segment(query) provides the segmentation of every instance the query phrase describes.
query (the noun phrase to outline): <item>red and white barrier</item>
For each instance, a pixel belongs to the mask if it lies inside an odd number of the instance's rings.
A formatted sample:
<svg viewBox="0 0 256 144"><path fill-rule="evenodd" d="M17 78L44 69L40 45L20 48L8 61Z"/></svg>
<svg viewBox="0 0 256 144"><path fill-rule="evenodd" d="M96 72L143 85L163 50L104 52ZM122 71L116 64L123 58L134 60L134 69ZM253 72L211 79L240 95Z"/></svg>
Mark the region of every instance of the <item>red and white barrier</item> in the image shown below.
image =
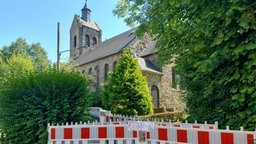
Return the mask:
<svg viewBox="0 0 256 144"><path fill-rule="evenodd" d="M255 132L238 131L222 130L199 129L193 129L179 128L175 128L157 127L154 132L151 132L147 133L147 141L156 142L176 142L180 143L199 144L254 144Z"/></svg>
<svg viewBox="0 0 256 144"><path fill-rule="evenodd" d="M123 125L93 125L79 124L75 124L77 125L49 126L48 125L48 129L49 137L48 144L61 144L65 143L70 144L70 143L77 144L98 143L102 143L108 141L110 144L116 142L118 143L123 141L127 141L127 144L132 143L133 139L132 137L133 133L132 132L127 130L127 126Z"/></svg>
<svg viewBox="0 0 256 144"><path fill-rule="evenodd" d="M169 122L154 122L155 125L160 126L174 127L185 128L190 128L205 129L213 129L217 130L218 128L218 122L216 122L213 124L208 124L206 121L204 124L200 124L196 122L194 123L190 123L184 122L186 123L176 122L175 123Z"/></svg>
<svg viewBox="0 0 256 144"><path fill-rule="evenodd" d="M123 121L125 122L133 120L136 121L140 121L141 119L137 117L131 117L118 115L115 115L111 116L104 116L104 122L108 122L112 121L110 122Z"/></svg>
<svg viewBox="0 0 256 144"><path fill-rule="evenodd" d="M157 121L153 121L154 123L154 125L161 126L175 127L186 128L191 128L208 129L218 129L218 122L216 122L213 124L209 124L206 122L203 124L198 124L195 120L195 123L190 123L186 122L184 123L178 122L174 122L174 123L170 121L170 122ZM141 119L137 117L131 117L116 115L112 116L105 116L104 121L106 123L110 122L115 123L121 122L136 121L141 121Z"/></svg>
<svg viewBox="0 0 256 144"><path fill-rule="evenodd" d="M212 144L254 144L254 141L256 133L247 131L239 130L241 131L221 130L207 129L189 128L171 127L154 125L154 129L150 132L146 132L132 131L128 125L129 124L113 125L114 124L106 125L94 125L82 124L68 125L69 124L61 126L48 126L48 130L49 136L48 144L61 144L65 143L72 144L77 144L100 143L106 143L113 144L115 143L120 144L124 142L127 144L139 144L141 140L147 143L156 144L154 143L175 144Z"/></svg>

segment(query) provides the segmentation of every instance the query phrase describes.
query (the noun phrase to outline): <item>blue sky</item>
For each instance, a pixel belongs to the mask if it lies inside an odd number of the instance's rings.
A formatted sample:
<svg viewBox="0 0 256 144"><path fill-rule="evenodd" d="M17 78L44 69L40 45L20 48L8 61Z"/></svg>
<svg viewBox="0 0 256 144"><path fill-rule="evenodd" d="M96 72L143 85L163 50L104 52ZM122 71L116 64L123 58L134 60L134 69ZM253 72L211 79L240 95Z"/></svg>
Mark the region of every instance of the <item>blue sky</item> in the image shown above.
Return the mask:
<svg viewBox="0 0 256 144"><path fill-rule="evenodd" d="M75 14L81 15L81 10L85 4L85 0L18 0L0 0L0 49L5 45L9 46L13 42L20 37L26 39L27 43L30 44L40 42L42 46L48 53L48 57L52 62L56 62L57 32L57 22L60 22L60 49L65 50L69 49L69 32L71 25L73 19ZM123 19L119 19L115 16L113 16L112 11L115 7L118 0L88 0L88 6L91 10L91 19L99 25L102 30L102 39L103 41L130 29L123 21ZM69 52L64 52L61 57L61 61L67 61L69 56Z"/></svg>

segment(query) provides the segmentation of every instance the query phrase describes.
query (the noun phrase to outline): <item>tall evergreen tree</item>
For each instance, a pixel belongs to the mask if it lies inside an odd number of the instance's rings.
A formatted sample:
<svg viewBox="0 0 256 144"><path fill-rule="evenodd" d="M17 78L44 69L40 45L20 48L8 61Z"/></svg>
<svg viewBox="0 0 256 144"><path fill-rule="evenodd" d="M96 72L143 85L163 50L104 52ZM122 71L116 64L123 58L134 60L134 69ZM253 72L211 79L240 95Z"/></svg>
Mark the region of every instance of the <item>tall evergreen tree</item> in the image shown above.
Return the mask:
<svg viewBox="0 0 256 144"><path fill-rule="evenodd" d="M104 90L102 93L102 101L103 105L106 109L110 109L113 113L118 114L135 116L136 115L142 115L149 114L153 113L153 107L152 100L147 84L146 77L143 76L139 68L137 60L131 55L130 49L126 49L128 50L123 51L122 55L118 61L115 72L109 74L109 83L104 86Z"/></svg>

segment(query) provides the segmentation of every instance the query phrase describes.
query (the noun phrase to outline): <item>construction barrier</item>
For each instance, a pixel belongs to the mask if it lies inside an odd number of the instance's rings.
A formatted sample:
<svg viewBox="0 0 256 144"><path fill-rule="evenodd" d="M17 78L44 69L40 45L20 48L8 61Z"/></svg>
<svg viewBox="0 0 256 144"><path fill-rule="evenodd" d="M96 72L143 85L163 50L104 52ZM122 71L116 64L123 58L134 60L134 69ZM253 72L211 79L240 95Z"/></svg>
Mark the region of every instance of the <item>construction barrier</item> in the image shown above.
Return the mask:
<svg viewBox="0 0 256 144"><path fill-rule="evenodd" d="M112 121L110 122L123 121L131 121L132 120L137 121L141 121L141 119L137 117L131 117L118 115L114 115L112 116L104 116L104 122L108 122Z"/></svg>
<svg viewBox="0 0 256 144"><path fill-rule="evenodd" d="M173 127L188 128L192 128L209 129L218 129L218 122L216 122L213 124L209 124L206 122L203 124L198 124L196 120L195 123L188 123L187 121L184 123L178 122L180 121L174 122L170 122L172 121L166 122L165 122L162 120L159 121L155 120L156 121L151 121L154 122L154 125L163 126ZM104 123L113 122L117 123L120 122L137 121L141 121L141 119L136 117L132 117L117 115L113 115L115 116L105 116L104 121Z"/></svg>
<svg viewBox="0 0 256 144"><path fill-rule="evenodd" d="M198 144L254 144L254 138L255 133L253 132L238 131L222 130L199 129L197 129L177 128L175 128L157 127L154 132L147 134L147 140L153 142L177 142L181 143Z"/></svg>
<svg viewBox="0 0 256 144"><path fill-rule="evenodd" d="M244 132L242 128L240 131L226 130L205 129L193 128L184 128L178 127L160 126L152 124L154 128L149 130L144 131L140 131L143 126L138 122L131 121L126 124L120 124L115 125L111 124L105 125L82 124L68 125L68 124L60 126L52 126L48 125L48 131L49 135L48 144L112 144L254 144L255 132L245 131Z"/></svg>

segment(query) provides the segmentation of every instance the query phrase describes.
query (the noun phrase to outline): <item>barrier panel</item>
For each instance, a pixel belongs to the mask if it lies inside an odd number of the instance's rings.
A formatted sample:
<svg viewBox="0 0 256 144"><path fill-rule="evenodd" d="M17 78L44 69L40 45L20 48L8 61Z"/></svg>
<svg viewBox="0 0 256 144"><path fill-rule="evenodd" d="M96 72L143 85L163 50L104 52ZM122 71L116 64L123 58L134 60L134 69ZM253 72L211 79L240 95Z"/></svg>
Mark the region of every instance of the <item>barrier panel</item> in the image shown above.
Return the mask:
<svg viewBox="0 0 256 144"><path fill-rule="evenodd" d="M195 121L195 123L188 123L187 121L184 123L178 122L180 121L174 122L170 122L172 121L167 122L163 122L163 120L159 121L155 121L157 120L153 121L155 125L161 126L176 127L187 128L191 128L208 129L218 129L218 122L216 122L213 124L208 124L206 121L204 124L200 124ZM137 121L141 121L141 119L137 117L132 117L117 115L113 115L115 116L105 116L104 121L104 123L112 122L120 122Z"/></svg>
<svg viewBox="0 0 256 144"><path fill-rule="evenodd" d="M176 128L172 127L172 128L161 127L157 127L154 132L151 132L147 133L147 141L152 143L162 142L166 143L167 142L173 142L195 144L254 144L255 140L255 132L251 132L240 130L242 131L221 130L201 129L181 128Z"/></svg>
<svg viewBox="0 0 256 144"><path fill-rule="evenodd" d="M123 143L130 144L137 144L138 142L137 138L138 136L132 131L128 131L127 129L127 125L93 125L75 124L77 125L50 126L49 124L48 129L49 136L48 140L48 144L104 144L119 144Z"/></svg>
<svg viewBox="0 0 256 144"><path fill-rule="evenodd" d="M120 121L126 121L124 122L133 120L136 121L141 121L141 119L137 117L131 117L118 115L114 115L112 116L104 116L104 122L111 122L109 121L113 122Z"/></svg>
<svg viewBox="0 0 256 144"><path fill-rule="evenodd" d="M48 134L49 132L48 144L254 144L255 138L255 132L245 131L244 132L242 128L240 131L226 130L206 129L192 128L188 128L174 127L154 125L153 129L146 131L139 131L141 125L139 123L131 126L131 123L128 122L128 124L124 123L115 125L114 124L100 125L79 124L71 125L68 124L60 126L52 126L48 125ZM135 122L131 121L133 123Z"/></svg>

